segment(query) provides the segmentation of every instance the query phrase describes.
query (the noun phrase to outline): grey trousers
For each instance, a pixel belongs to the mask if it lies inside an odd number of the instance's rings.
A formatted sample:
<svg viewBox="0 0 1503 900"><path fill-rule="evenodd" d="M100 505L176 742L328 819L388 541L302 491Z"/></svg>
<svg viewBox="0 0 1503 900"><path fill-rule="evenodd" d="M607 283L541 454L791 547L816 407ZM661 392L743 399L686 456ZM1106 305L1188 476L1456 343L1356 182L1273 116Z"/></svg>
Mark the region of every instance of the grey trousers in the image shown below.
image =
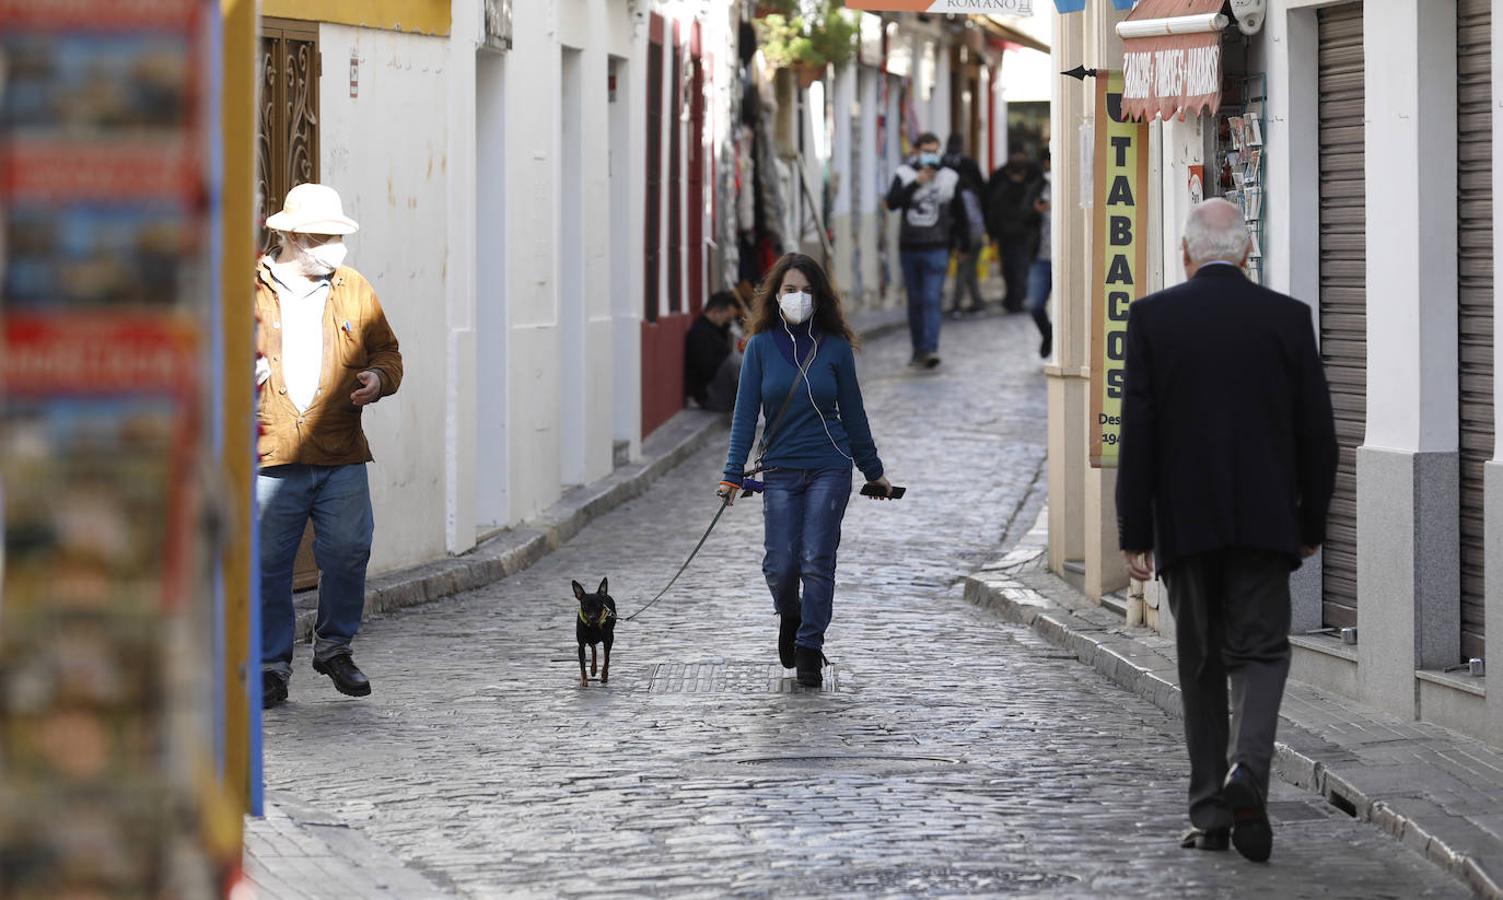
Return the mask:
<svg viewBox="0 0 1503 900"><path fill-rule="evenodd" d="M985 303L981 290L978 273L979 251L972 251L961 258L957 259L952 308L953 311L973 311L982 309ZM963 299L966 294L970 294L969 304Z"/></svg>
<svg viewBox="0 0 1503 900"><path fill-rule="evenodd" d="M1280 704L1290 664L1289 630L1291 622L1288 558L1278 553L1231 547L1178 561L1166 575L1170 606L1176 620L1178 660L1187 746L1191 763L1189 810L1191 824L1205 830L1229 827L1233 821L1221 798L1222 785L1231 764L1241 764L1254 775L1266 797ZM1228 722L1228 677L1230 681L1230 726Z"/></svg>

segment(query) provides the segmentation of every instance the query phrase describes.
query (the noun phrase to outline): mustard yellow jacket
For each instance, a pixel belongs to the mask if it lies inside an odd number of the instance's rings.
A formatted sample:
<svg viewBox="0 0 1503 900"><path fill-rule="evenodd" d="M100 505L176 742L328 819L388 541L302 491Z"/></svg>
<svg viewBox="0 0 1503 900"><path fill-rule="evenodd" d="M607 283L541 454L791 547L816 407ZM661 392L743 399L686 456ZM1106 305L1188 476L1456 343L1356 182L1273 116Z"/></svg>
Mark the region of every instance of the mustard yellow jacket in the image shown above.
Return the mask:
<svg viewBox="0 0 1503 900"><path fill-rule="evenodd" d="M373 458L361 423L362 409L350 402L350 394L359 387L356 376L365 371L377 372L381 379L382 396L394 395L401 383L403 368L399 345L371 285L356 270L343 266L334 273L324 313L322 368L319 387L312 406L300 414L287 395L282 363L281 309L269 269L264 260L258 265L256 286L257 348L269 364L270 376L258 392L259 466L266 467L288 464L339 465L369 462Z"/></svg>

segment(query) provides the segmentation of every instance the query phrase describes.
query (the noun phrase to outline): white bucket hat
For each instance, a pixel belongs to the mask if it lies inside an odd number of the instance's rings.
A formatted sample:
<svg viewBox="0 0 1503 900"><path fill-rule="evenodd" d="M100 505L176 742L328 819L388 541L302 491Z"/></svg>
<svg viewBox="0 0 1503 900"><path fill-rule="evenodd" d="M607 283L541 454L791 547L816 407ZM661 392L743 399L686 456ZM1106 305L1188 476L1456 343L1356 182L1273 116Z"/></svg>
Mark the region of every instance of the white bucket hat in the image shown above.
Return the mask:
<svg viewBox="0 0 1503 900"><path fill-rule="evenodd" d="M356 233L359 227L355 221L344 215L340 195L332 188L318 183L305 183L293 187L287 194L283 210L270 216L266 221L266 227L275 231L334 235L346 235Z"/></svg>

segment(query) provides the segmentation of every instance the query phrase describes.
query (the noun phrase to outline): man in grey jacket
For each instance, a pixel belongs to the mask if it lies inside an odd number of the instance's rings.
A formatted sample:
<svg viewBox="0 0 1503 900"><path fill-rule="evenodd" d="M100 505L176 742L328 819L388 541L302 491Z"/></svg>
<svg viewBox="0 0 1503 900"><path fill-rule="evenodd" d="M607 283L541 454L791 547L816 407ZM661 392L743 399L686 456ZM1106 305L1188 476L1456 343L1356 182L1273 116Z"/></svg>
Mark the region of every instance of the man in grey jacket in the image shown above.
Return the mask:
<svg viewBox="0 0 1503 900"><path fill-rule="evenodd" d="M902 215L899 241L900 257L908 300L908 315L913 351L910 367L933 368L941 362L937 354L941 317L941 305L952 245L962 252L970 252L971 244L957 171L942 164L939 138L930 132L919 136L915 155L897 169L886 198L886 207Z"/></svg>

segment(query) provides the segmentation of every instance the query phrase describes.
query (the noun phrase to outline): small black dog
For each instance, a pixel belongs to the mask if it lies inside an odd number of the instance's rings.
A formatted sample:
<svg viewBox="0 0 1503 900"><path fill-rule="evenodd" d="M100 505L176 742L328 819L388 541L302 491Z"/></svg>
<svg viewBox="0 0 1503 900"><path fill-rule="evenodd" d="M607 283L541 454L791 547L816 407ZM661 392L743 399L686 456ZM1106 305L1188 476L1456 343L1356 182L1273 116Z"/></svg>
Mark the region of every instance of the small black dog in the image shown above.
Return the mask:
<svg viewBox="0 0 1503 900"><path fill-rule="evenodd" d="M588 682L585 665L585 644L590 646L590 675L596 672L596 644L604 644L604 666L599 670L600 681L603 685L608 683L610 658L616 615L616 605L608 593L608 579L602 579L596 593L587 593L582 585L576 581L571 582L574 593L580 604L576 626L580 672L580 686L587 686Z"/></svg>

